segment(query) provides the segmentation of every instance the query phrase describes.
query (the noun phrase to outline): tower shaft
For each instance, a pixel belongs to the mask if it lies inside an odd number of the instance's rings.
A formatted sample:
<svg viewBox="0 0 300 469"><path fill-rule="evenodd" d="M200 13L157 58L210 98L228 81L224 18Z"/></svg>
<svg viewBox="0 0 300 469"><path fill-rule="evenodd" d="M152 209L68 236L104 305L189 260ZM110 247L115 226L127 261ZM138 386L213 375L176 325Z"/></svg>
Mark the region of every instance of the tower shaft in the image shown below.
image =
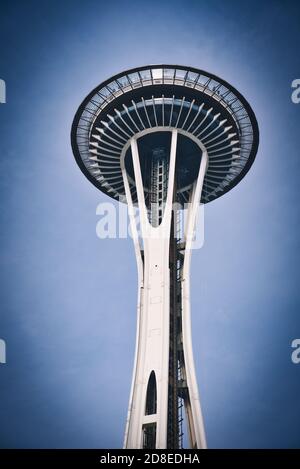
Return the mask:
<svg viewBox="0 0 300 469"><path fill-rule="evenodd" d="M178 384L179 373L178 364L179 342L180 338L179 331L179 326L181 314L180 275L178 271L178 258L177 217L177 212L175 209L172 214L170 238L169 260L170 278L170 324L169 329L170 333L169 338L169 378L168 401L168 417L167 440L167 447L176 449L180 446L179 441L179 407ZM176 204L176 178L175 178L173 201Z"/></svg>
<svg viewBox="0 0 300 469"><path fill-rule="evenodd" d="M184 402L191 448L204 448L206 444L191 345L191 335L189 293L189 268L192 240L203 181L207 165L207 154L201 147L202 155L198 177L191 190L185 234L183 243L178 234L179 209L173 210L176 199L176 155L178 130L173 129L172 134L170 155L168 165L159 157L153 159L151 174L151 189L150 200L156 204L149 211L146 206L137 140L134 136L130 142L138 203L141 233L141 240L138 234L130 187L123 157L122 170L138 267L138 310L136 348L134 370L124 444L125 448L178 448L182 446L182 435L180 409Z"/></svg>

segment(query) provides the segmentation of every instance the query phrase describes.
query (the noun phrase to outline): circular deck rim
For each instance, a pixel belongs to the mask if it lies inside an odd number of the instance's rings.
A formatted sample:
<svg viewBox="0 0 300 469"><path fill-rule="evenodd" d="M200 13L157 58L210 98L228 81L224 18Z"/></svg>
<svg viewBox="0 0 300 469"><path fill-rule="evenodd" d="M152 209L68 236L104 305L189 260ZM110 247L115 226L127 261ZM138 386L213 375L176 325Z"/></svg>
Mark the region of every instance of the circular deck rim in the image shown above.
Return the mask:
<svg viewBox="0 0 300 469"><path fill-rule="evenodd" d="M78 124L84 110L91 99L97 92L115 80L129 74L150 69L175 69L189 71L200 75L204 75L226 87L238 98L243 105L248 115L252 125L253 133L253 140L250 153L246 163L241 172L223 189L221 193L217 194L210 200L205 201L204 203L209 203L224 195L232 189L243 179L250 169L256 157L259 143L259 130L257 120L253 110L249 103L239 91L225 80L216 75L194 67L188 66L169 64L150 64L142 66L131 68L123 71L110 77L95 87L84 99L78 108L72 123L71 132L71 144L73 153L76 161L80 169L90 182L103 193L111 197L87 169L81 157L76 138ZM183 87L190 88L183 85Z"/></svg>

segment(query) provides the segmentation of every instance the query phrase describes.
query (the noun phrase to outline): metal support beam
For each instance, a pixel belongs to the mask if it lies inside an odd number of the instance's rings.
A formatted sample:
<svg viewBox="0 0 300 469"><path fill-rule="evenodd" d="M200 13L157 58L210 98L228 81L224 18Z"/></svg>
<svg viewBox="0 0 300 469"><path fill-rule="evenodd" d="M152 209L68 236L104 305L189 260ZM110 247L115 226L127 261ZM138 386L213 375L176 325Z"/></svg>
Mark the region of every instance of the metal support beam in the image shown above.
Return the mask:
<svg viewBox="0 0 300 469"><path fill-rule="evenodd" d="M206 447L203 423L200 406L192 353L191 342L189 294L189 271L193 234L195 226L197 210L200 200L204 176L207 168L207 154L203 146L199 174L192 190L184 243L180 245L176 235L177 226L176 213L173 209L173 204L176 200L176 155L178 130L173 128L168 169L168 183L164 210L160 223L153 225L149 219L145 198L138 147L138 135L130 139L130 143L140 219L141 241L139 239L132 198L125 165L126 147L123 152L121 166L138 268L138 305L137 332L134 368L124 443L124 448L155 448L160 449L180 447L180 432L179 417L180 399L184 398L188 421L191 445L194 449ZM146 400L149 378L154 374L156 381L156 413L151 415L146 412Z"/></svg>

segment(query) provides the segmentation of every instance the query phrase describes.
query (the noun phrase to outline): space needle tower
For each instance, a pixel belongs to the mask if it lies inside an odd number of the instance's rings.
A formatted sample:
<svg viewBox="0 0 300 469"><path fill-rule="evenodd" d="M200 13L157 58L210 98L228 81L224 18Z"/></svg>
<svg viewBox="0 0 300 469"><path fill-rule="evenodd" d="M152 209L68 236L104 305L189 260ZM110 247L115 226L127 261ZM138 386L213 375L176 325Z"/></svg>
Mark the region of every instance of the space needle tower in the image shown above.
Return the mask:
<svg viewBox="0 0 300 469"><path fill-rule="evenodd" d="M83 101L74 118L71 135L73 152L80 168L85 175L98 189L118 201L127 203L137 264L138 278L137 322L135 360L123 448L174 449L183 448L183 418L186 423L190 448L206 448L206 439L193 357L190 303L190 264L196 220L199 204L207 204L231 190L246 175L254 160L258 146L258 128L255 116L249 104L237 90L220 78L198 69L175 65L154 65L132 69L116 75L97 86ZM138 208L139 228L135 213Z"/></svg>

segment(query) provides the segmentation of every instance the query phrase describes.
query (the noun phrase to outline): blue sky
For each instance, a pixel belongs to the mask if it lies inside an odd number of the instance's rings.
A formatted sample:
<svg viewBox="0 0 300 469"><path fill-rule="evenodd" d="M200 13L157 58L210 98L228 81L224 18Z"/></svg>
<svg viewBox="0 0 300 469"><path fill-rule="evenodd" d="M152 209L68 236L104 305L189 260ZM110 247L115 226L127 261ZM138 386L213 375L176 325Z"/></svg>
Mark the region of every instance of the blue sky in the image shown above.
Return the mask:
<svg viewBox="0 0 300 469"><path fill-rule="evenodd" d="M70 127L77 107L90 90L110 76L128 68L151 63L175 63L197 67L218 75L236 87L250 103L257 117L260 129L260 146L256 161L245 179L233 191L205 207L205 243L203 249L194 252L192 267L192 312L195 360L209 448L299 447L300 387L300 366L291 362L291 341L300 337L299 300L299 182L300 106L291 102L291 81L300 76L300 8L298 2L172 1L133 2L67 1L30 1L1 2L0 29L0 77L7 83L7 104L0 106L0 186L1 208L0 337L7 343L7 364L0 367L0 446L13 448L96 447L120 447L122 443L132 373L136 320L136 266L131 240L99 240L96 235L96 205L109 200L85 179L73 159L70 144Z"/></svg>

